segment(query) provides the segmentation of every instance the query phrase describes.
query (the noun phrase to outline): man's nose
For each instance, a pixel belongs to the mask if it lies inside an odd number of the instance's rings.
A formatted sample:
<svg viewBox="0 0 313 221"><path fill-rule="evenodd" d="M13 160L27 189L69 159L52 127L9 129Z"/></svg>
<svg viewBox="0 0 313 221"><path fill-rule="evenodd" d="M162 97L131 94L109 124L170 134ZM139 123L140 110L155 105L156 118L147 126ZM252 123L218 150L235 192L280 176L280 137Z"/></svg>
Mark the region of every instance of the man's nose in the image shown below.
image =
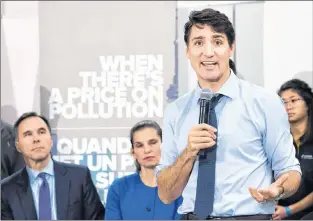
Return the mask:
<svg viewBox="0 0 313 221"><path fill-rule="evenodd" d="M33 135L33 142L36 143L40 141L39 135L35 133Z"/></svg>
<svg viewBox="0 0 313 221"><path fill-rule="evenodd" d="M204 55L208 56L209 57L213 55L214 53L214 49L212 45L213 44L208 43L206 45L205 43L204 51Z"/></svg>

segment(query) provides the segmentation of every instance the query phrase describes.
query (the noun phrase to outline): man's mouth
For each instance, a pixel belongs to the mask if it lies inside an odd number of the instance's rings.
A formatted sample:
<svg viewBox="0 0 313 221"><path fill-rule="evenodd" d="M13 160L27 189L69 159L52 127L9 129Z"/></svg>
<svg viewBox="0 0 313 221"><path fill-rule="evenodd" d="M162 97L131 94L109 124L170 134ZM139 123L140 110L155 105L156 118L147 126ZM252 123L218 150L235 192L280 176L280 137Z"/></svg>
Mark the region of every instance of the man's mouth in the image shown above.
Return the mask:
<svg viewBox="0 0 313 221"><path fill-rule="evenodd" d="M217 62L205 61L201 62L202 65L207 67L211 67L217 64Z"/></svg>
<svg viewBox="0 0 313 221"><path fill-rule="evenodd" d="M45 149L42 147L37 147L33 148L33 151L41 149Z"/></svg>

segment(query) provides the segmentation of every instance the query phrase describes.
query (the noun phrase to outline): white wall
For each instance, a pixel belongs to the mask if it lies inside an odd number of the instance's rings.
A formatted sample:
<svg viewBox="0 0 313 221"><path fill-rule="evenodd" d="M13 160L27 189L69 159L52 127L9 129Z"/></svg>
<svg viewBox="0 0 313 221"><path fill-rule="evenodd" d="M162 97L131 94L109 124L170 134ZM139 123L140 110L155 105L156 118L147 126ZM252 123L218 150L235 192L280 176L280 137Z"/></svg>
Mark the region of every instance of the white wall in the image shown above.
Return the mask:
<svg viewBox="0 0 313 221"><path fill-rule="evenodd" d="M289 2L285 1L268 2L265 3L264 18L264 79L265 87L275 91L279 88L281 84L290 79L297 73L303 71L312 71L312 2L310 1ZM312 75L311 73L309 82L312 87Z"/></svg>
<svg viewBox="0 0 313 221"><path fill-rule="evenodd" d="M2 27L1 38L1 79L1 117L8 122L12 123L16 120L18 116L27 111L39 111L39 88L38 83L39 51L38 8L38 1L27 1L25 2L15 1L7 2L1 2L2 6L1 10L2 16L1 23Z"/></svg>
<svg viewBox="0 0 313 221"><path fill-rule="evenodd" d="M206 5L216 5L231 4L243 2L257 2L255 1L177 1L177 7L181 8L186 7L196 7Z"/></svg>

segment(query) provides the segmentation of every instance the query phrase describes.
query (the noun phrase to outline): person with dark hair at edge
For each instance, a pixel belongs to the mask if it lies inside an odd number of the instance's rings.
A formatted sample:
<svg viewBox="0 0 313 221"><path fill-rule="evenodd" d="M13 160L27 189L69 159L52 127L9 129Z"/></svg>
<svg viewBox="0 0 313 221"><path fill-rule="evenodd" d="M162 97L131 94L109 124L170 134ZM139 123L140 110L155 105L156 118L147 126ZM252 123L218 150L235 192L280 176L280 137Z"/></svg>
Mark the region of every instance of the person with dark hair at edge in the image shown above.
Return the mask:
<svg viewBox="0 0 313 221"><path fill-rule="evenodd" d="M190 13L189 20L184 27L184 39L187 47L186 54L197 76L198 82L197 87L192 91L180 97L166 108L163 123L163 139L160 163L157 167L156 172L160 199L165 203L170 203L182 195L183 201L177 212L182 215L181 219L233 219L270 220L275 210L275 201L293 195L299 187L301 176L301 169L295 153L287 115L282 101L277 94L238 78L235 74L235 64L229 59L234 55L235 45L235 32L232 24L226 15L216 10L208 8ZM199 123L200 109L203 99L210 100L207 113L208 123Z"/></svg>
<svg viewBox="0 0 313 221"><path fill-rule="evenodd" d="M76 219L85 220L102 220L104 217L105 210L97 191L92 181L89 169L84 166L77 165L58 162L53 160L50 152L53 145L53 141L51 135L51 126L46 118L34 112L27 112L20 116L14 125L15 137L15 142L17 150L23 154L24 159L26 166L17 172L1 181L1 220L8 220L72 220Z"/></svg>
<svg viewBox="0 0 313 221"><path fill-rule="evenodd" d="M277 92L284 102L286 110L288 114L288 118L291 128L291 133L293 137L293 141L296 151L296 156L300 163L302 174L301 184L297 192L293 195L287 198L280 200L273 215L273 219L277 220L278 219L299 220L313 210L313 121L312 117L313 109L313 94L312 90L306 82L298 79L293 79L284 83Z"/></svg>
<svg viewBox="0 0 313 221"><path fill-rule="evenodd" d="M13 127L1 119L1 180L11 175L19 170L25 166L23 155L17 151L15 145L15 141Z"/></svg>
<svg viewBox="0 0 313 221"><path fill-rule="evenodd" d="M159 163L160 155L160 147L162 140L162 131L159 125L155 121L147 120L139 122L133 126L130 132L131 152L135 160L137 172L133 174L116 179L109 188L106 203L106 220L170 220L179 219L180 217L177 210L182 201L180 197L168 205L164 204L158 197L158 189L156 179L154 175L156 165Z"/></svg>

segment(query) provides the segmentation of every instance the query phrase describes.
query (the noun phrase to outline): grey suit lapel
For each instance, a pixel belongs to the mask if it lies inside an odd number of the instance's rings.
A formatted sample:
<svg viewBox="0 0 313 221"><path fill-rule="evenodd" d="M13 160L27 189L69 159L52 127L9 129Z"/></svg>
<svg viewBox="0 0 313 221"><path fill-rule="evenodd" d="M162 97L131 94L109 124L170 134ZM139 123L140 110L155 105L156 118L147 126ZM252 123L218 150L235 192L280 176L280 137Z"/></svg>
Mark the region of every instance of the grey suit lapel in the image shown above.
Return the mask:
<svg viewBox="0 0 313 221"><path fill-rule="evenodd" d="M37 215L34 203L31 187L29 181L28 172L27 174L26 168L24 168L21 173L21 178L17 180L19 181L16 183L21 187L16 190L18 195L22 210L25 216L25 219L30 220L37 220Z"/></svg>
<svg viewBox="0 0 313 221"><path fill-rule="evenodd" d="M60 220L66 220L71 218L69 217L68 216L68 212L67 207L68 209L69 193L70 181L66 175L67 171L67 169L61 164L55 161L54 162L55 182L57 211L57 219Z"/></svg>

